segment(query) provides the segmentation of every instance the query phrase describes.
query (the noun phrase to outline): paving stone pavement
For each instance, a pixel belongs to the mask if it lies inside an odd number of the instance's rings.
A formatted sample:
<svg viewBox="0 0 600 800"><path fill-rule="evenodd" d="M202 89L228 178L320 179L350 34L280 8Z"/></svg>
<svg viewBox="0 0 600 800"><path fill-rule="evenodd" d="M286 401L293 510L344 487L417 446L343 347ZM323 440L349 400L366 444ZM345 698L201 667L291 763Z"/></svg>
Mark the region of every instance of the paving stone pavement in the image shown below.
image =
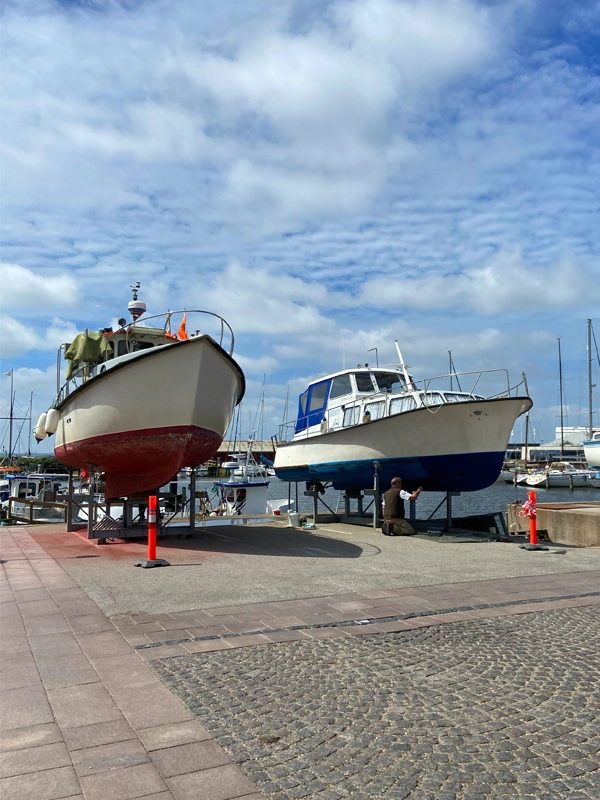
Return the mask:
<svg viewBox="0 0 600 800"><path fill-rule="evenodd" d="M578 552L566 569L547 566L539 573L518 576L498 561L505 553L489 551L495 578L420 585L369 588L313 597L297 597L301 574L276 600L214 606L190 593L188 609L156 613L131 611L109 618L59 562L52 533L37 537L25 526L0 533L0 797L16 800L231 800L275 797L448 799L502 796L598 798L598 617L600 605L600 576L596 558ZM59 558L89 558L90 543L75 539ZM115 564L111 555L97 553L106 575ZM168 581L154 585L153 592L163 592ZM159 569L144 578L153 582Z"/></svg>
<svg viewBox="0 0 600 800"><path fill-rule="evenodd" d="M152 668L241 768L261 793L275 799L337 800L348 797L358 800L493 800L501 798L596 800L600 797L600 607L595 605L468 621L399 632L352 637L329 634L321 638L175 657L151 662Z"/></svg>

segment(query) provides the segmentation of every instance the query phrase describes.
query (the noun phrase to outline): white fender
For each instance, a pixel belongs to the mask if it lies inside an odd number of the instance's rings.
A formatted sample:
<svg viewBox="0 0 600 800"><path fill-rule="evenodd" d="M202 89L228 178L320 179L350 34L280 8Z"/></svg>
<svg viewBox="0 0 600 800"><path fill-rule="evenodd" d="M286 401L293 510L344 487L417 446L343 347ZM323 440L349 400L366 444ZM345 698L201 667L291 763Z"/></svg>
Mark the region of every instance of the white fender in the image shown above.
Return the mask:
<svg viewBox="0 0 600 800"><path fill-rule="evenodd" d="M50 408L46 415L45 428L46 433L50 436L56 432L59 423L60 417L60 412L55 408Z"/></svg>
<svg viewBox="0 0 600 800"><path fill-rule="evenodd" d="M47 436L45 427L47 415L46 413L42 413L39 418L37 423L33 430L34 437L38 443L43 440Z"/></svg>

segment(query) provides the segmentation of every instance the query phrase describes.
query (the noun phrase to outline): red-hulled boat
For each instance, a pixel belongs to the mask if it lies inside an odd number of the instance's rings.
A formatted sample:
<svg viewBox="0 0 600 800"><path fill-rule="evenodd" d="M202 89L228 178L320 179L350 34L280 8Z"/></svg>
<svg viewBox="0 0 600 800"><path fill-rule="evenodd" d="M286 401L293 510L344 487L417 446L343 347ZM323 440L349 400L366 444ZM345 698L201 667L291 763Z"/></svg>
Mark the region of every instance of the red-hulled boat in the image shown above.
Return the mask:
<svg viewBox="0 0 600 800"><path fill-rule="evenodd" d="M56 433L55 456L66 465L105 473L107 499L152 491L168 482L184 467L196 466L213 457L221 444L235 407L243 399L245 380L241 367L233 360L234 334L228 323L216 314L199 310L171 311L152 317L144 317L146 307L138 298L138 283L129 306L134 321L119 320L117 331L110 328L79 334L71 344L60 348L69 363L66 378L51 409L41 418L34 432L37 439ZM197 331L189 336L187 330L196 326L200 314L204 327L218 328L214 335ZM176 320L182 320L177 335L170 332ZM228 350L223 347L225 337L230 342ZM62 382L59 357L59 387Z"/></svg>

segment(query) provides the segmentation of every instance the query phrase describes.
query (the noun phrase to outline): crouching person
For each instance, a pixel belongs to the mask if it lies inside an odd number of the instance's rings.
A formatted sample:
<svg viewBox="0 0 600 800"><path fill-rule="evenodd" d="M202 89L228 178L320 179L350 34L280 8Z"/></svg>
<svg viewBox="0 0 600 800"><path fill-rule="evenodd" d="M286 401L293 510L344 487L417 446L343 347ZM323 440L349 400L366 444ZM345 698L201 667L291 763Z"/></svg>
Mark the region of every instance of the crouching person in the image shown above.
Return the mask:
<svg viewBox="0 0 600 800"><path fill-rule="evenodd" d="M394 477L391 482L391 488L384 493L384 521L383 532L389 535L411 535L415 533L415 529L405 520L405 511L404 500L416 500L423 490L421 486L412 494L402 489L402 480L398 477Z"/></svg>

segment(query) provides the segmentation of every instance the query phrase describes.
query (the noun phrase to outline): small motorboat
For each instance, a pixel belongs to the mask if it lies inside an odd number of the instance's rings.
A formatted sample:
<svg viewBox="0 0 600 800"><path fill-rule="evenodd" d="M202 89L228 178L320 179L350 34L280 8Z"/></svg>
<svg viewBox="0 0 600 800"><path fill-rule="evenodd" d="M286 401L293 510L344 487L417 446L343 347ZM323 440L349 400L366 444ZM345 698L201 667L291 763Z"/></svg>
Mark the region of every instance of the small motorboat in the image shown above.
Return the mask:
<svg viewBox="0 0 600 800"><path fill-rule="evenodd" d="M546 469L538 471L527 476L526 485L535 488L570 488L595 487L593 482L597 476L597 472L593 470L578 469L569 462L553 462Z"/></svg>

